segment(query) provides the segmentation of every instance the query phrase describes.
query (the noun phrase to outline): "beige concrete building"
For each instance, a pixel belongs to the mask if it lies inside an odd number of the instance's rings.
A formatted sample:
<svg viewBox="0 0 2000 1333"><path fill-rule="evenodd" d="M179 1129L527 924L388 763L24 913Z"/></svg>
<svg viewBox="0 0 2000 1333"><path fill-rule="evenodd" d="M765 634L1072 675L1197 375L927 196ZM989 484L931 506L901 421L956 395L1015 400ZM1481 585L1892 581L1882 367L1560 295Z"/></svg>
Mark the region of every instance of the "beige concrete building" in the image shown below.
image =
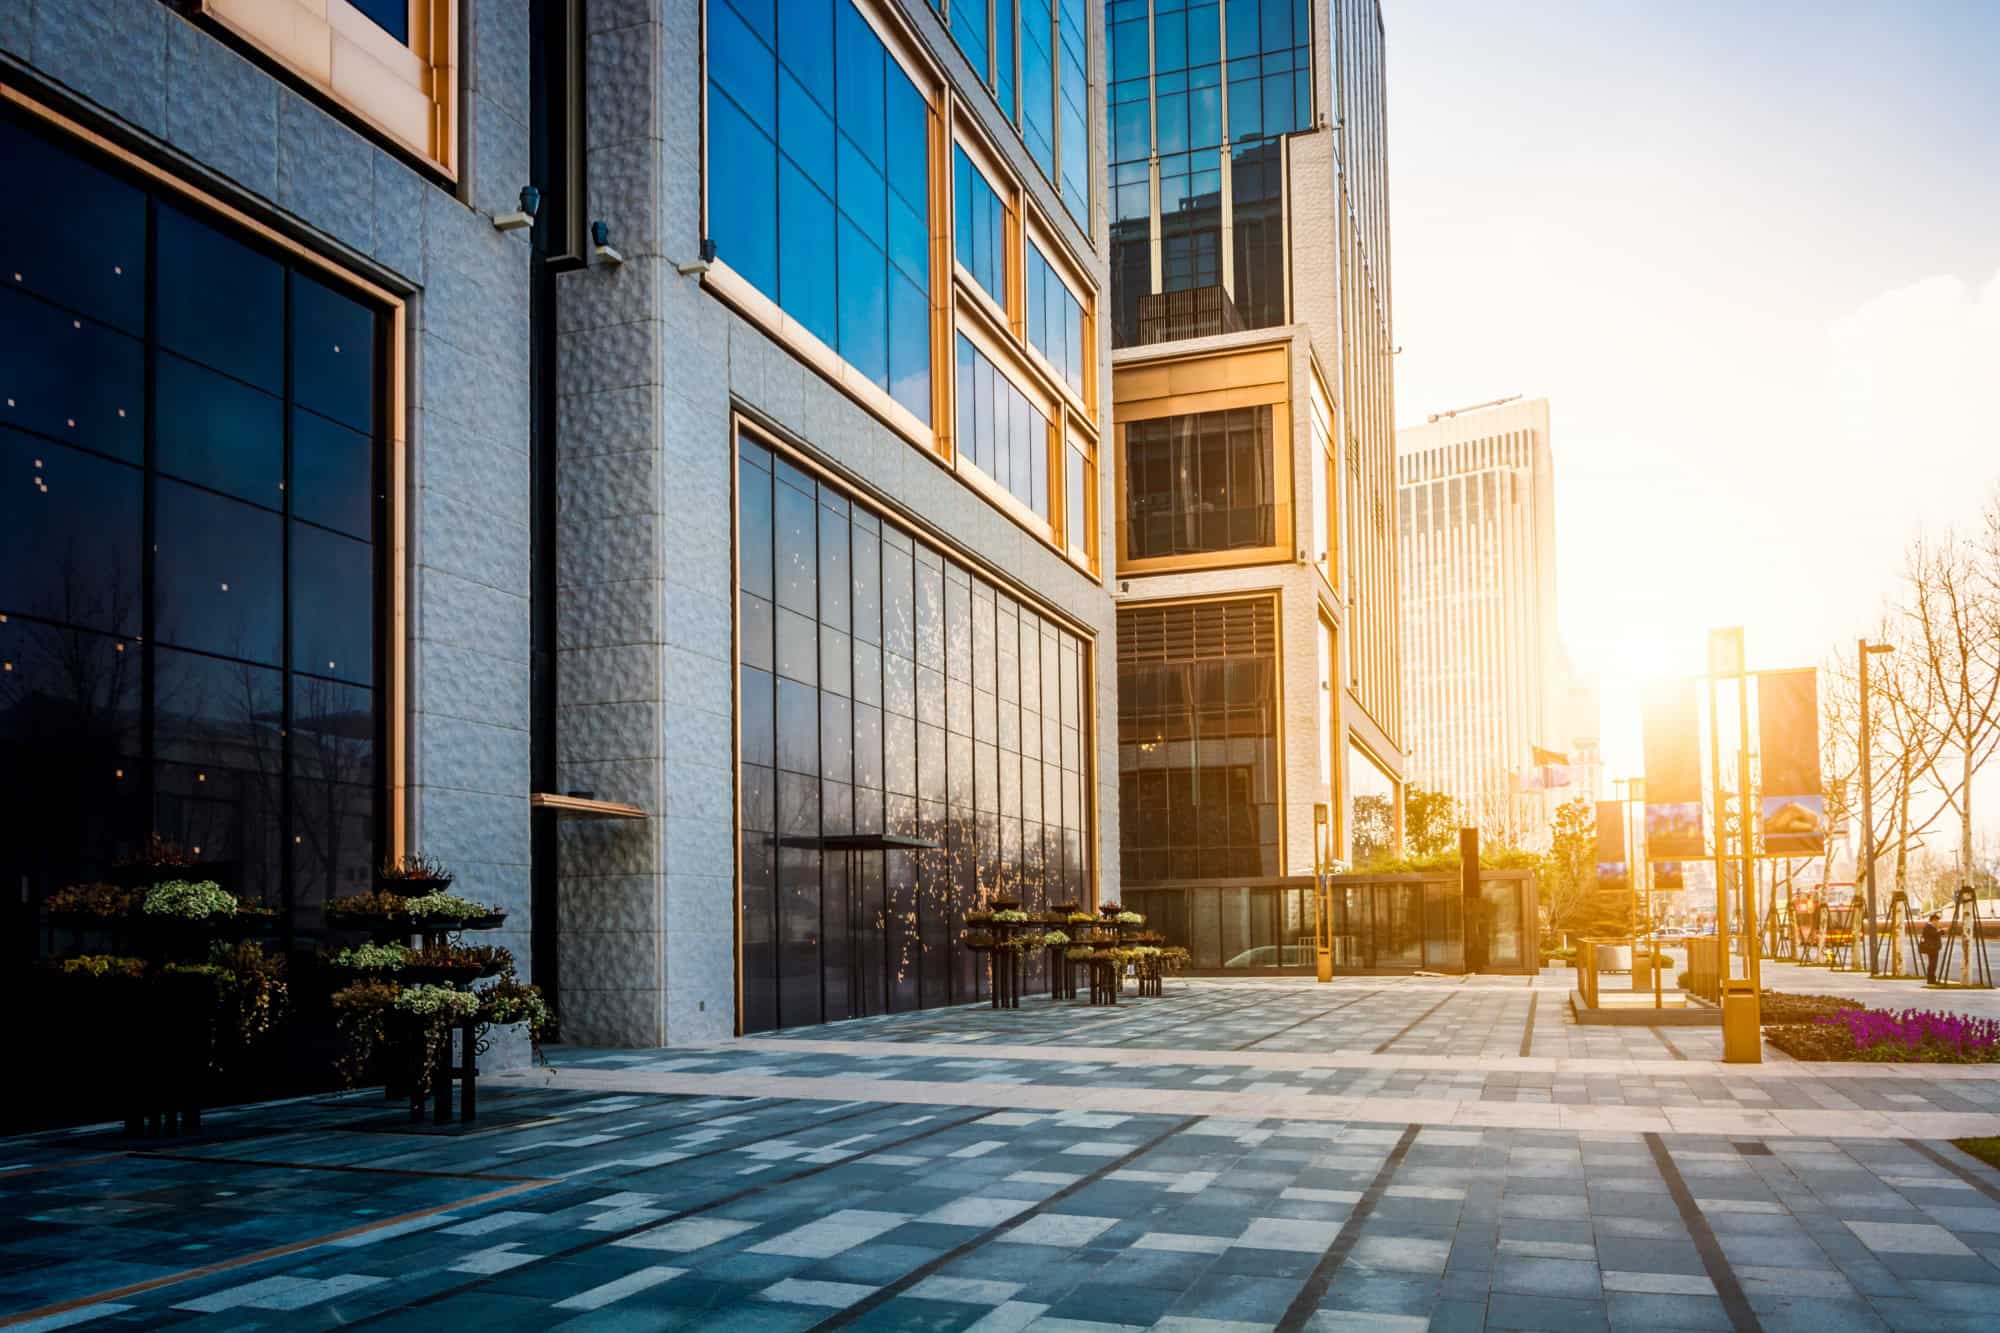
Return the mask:
<svg viewBox="0 0 2000 1333"><path fill-rule="evenodd" d="M1410 782L1454 797L1487 836L1532 845L1556 805L1601 780L1594 687L1573 680L1558 632L1553 473L1548 401L1537 398L1444 413L1398 433L1398 511ZM1538 763L1537 750L1564 755L1569 784L1542 783L1554 764Z"/></svg>
<svg viewBox="0 0 2000 1333"><path fill-rule="evenodd" d="M1127 901L1199 944L1211 928L1261 963L1292 964L1301 909L1293 897L1202 899L1179 886L1309 873L1314 863L1316 807L1328 807L1334 854L1360 860L1399 844L1403 746L1393 514L1393 432L1382 21L1374 0L1231 1L1185 14L1114 0L1109 9L1115 572L1118 611L1121 872Z"/></svg>

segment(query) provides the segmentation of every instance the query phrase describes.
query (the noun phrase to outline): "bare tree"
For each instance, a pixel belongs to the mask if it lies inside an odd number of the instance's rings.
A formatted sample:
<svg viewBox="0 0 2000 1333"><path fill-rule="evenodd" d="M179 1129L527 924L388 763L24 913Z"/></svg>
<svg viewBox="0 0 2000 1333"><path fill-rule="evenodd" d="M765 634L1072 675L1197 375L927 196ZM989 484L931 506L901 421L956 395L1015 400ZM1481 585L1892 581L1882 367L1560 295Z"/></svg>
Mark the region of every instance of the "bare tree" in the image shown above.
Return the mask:
<svg viewBox="0 0 2000 1333"><path fill-rule="evenodd" d="M1959 821L1961 862L1968 868L1974 865L1973 779L2000 746L2000 590L2000 507L1989 506L1984 543L1976 544L1950 534L1934 542L1920 540L1911 550L1906 576L1910 601L1904 612L1915 670L1922 676L1928 712L1922 723L1931 733L1923 775Z"/></svg>

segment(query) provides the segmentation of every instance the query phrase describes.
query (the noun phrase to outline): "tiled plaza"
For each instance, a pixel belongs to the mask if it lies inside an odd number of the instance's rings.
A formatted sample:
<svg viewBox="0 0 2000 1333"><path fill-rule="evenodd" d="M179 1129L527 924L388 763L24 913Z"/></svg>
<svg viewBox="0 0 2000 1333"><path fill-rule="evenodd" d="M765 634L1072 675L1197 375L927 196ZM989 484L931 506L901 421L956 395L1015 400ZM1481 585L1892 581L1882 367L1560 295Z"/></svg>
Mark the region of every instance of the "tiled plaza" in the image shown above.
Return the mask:
<svg viewBox="0 0 2000 1333"><path fill-rule="evenodd" d="M1948 1329L1989 1327L2000 1296L2000 1177L1944 1140L2000 1132L2000 1076L1983 1068L1800 1064L1722 1067L1712 1029L1576 1028L1567 1014L1567 976L1170 982L1165 997L1098 1009L1029 997L1017 1012L972 1008L873 1019L688 1051L551 1050L549 1066L487 1082L481 1124L466 1130L411 1129L378 1095L315 1099L211 1115L206 1137L142 1147L100 1132L0 1142L0 1323L19 1328L195 1327L1164 1329L1223 1333L1251 1329Z"/></svg>

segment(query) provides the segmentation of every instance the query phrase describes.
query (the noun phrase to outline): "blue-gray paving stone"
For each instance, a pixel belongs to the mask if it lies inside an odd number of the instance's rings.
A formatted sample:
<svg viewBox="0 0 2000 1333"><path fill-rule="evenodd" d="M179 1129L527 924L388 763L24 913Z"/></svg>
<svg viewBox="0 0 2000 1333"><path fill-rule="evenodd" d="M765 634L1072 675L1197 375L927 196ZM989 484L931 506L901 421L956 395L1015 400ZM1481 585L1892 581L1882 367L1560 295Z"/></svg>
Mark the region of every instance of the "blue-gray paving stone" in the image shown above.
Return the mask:
<svg viewBox="0 0 2000 1333"><path fill-rule="evenodd" d="M1318 1308L1324 1311L1344 1311L1426 1317L1439 1299L1440 1287L1435 1281L1405 1275L1344 1269L1330 1285ZM1484 1291L1476 1294L1483 1299Z"/></svg>
<svg viewBox="0 0 2000 1333"><path fill-rule="evenodd" d="M1707 1272L1693 1241L1601 1235L1596 1238L1597 1264L1606 1271L1662 1273L1701 1276Z"/></svg>
<svg viewBox="0 0 2000 1333"><path fill-rule="evenodd" d="M1046 1311L1050 1318L1084 1320L1110 1324L1147 1325L1165 1316L1180 1294L1176 1291L1145 1287L1122 1288L1109 1283L1093 1282L1080 1284Z"/></svg>
<svg viewBox="0 0 2000 1333"><path fill-rule="evenodd" d="M1610 1326L1617 1333L1637 1333L1652 1329L1711 1330L1715 1333L1730 1333L1735 1326L1720 1298L1694 1295L1664 1295L1624 1292L1609 1293L1606 1304Z"/></svg>
<svg viewBox="0 0 2000 1333"><path fill-rule="evenodd" d="M1495 1266L1493 1285L1494 1291L1532 1295L1594 1300L1601 1296L1602 1291L1597 1264L1591 1261L1519 1256L1502 1251Z"/></svg>
<svg viewBox="0 0 2000 1333"><path fill-rule="evenodd" d="M1537 1333L1595 1333L1609 1327L1606 1309L1603 1302L1497 1292L1488 1301L1486 1327L1494 1329L1533 1330Z"/></svg>
<svg viewBox="0 0 2000 1333"><path fill-rule="evenodd" d="M1447 1299L1437 1303L1430 1312L1429 1333L1478 1333L1486 1327L1486 1304L1484 1300Z"/></svg>
<svg viewBox="0 0 2000 1333"><path fill-rule="evenodd" d="M1257 1323L1275 1323L1284 1313L1298 1292L1300 1284L1295 1281L1240 1275L1210 1273L1203 1277L1176 1299L1170 1310L1170 1314L1210 1319Z"/></svg>

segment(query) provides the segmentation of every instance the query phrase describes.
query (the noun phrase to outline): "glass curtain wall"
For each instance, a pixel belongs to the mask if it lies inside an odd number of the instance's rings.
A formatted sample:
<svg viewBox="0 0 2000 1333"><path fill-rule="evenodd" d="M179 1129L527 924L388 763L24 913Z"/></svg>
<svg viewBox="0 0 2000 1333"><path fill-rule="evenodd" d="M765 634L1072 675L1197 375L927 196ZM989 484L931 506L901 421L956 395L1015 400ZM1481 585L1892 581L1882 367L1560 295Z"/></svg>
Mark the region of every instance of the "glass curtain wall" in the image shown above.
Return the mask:
<svg viewBox="0 0 2000 1333"><path fill-rule="evenodd" d="M850 0L711 0L707 7L709 233L722 260L921 421L931 422L928 165L931 118L928 103Z"/></svg>
<svg viewBox="0 0 2000 1333"><path fill-rule="evenodd" d="M1119 611L1119 726L1122 879L1127 884L1279 874L1279 792L1275 607L1270 597L1257 597L1125 608Z"/></svg>
<svg viewBox="0 0 2000 1333"><path fill-rule="evenodd" d="M1358 869L1365 869L1372 863L1393 853L1395 846L1395 783L1364 750L1350 743L1348 757L1348 861Z"/></svg>
<svg viewBox="0 0 2000 1333"><path fill-rule="evenodd" d="M948 6L932 0L932 8L941 13L958 47L982 84L992 93L1005 118L1018 129L1030 153L1080 227L1089 227L1090 170L1087 0L954 0Z"/></svg>
<svg viewBox="0 0 2000 1333"><path fill-rule="evenodd" d="M1039 246L1032 241L1027 244L1026 298L1028 342L1062 377L1072 391L1081 398L1085 391L1084 365L1089 352L1084 339L1083 306L1047 260Z"/></svg>
<svg viewBox="0 0 2000 1333"><path fill-rule="evenodd" d="M1312 124L1311 58L1312 20L1309 0L1114 0L1107 6L1111 161L1112 318L1115 347L1140 342L1139 303L1148 294L1223 285L1247 327L1266 327L1286 321L1282 136ZM1150 167L1157 156L1158 190ZM1225 274L1225 247L1234 272Z"/></svg>
<svg viewBox="0 0 2000 1333"><path fill-rule="evenodd" d="M383 314L244 235L14 119L0 119L0 165L63 207L9 209L0 233L0 453L10 480L0 497L0 792L10 815L0 836L0 878L29 916L48 891L100 875L156 832L198 856L201 876L280 909L286 932L316 930L326 896L368 886L375 859L383 720L378 704L386 326Z"/></svg>
<svg viewBox="0 0 2000 1333"><path fill-rule="evenodd" d="M976 957L957 946L966 912L997 897L1019 897L1030 905L1087 900L1089 890L1084 651L1081 640L952 559L744 436L739 443L741 840L743 1025L748 1032L973 1000L983 984ZM917 850L885 849L868 834L935 843Z"/></svg>
<svg viewBox="0 0 2000 1333"><path fill-rule="evenodd" d="M957 335L958 447L966 458L1044 520L1050 520L1049 481L1050 432L1048 418L962 333Z"/></svg>
<svg viewBox="0 0 2000 1333"><path fill-rule="evenodd" d="M1128 556L1134 559L1270 547L1275 540L1275 501L1273 475L1272 409L1266 405L1131 422L1125 429Z"/></svg>

